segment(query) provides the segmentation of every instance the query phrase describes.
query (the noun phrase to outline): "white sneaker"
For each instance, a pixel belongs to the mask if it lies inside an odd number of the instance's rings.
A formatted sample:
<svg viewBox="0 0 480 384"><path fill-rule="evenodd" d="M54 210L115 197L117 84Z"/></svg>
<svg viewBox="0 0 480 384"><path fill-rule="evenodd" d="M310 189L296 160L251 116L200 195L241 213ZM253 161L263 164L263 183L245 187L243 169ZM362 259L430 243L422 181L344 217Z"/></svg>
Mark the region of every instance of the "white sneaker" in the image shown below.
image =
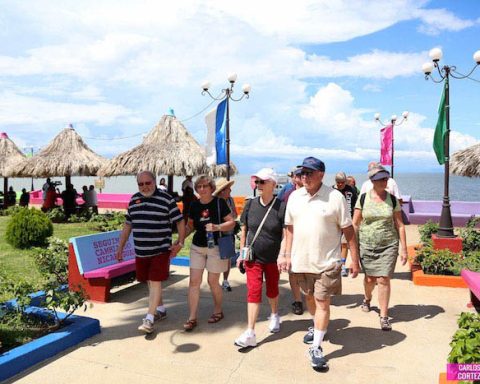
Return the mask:
<svg viewBox="0 0 480 384"><path fill-rule="evenodd" d="M273 315L273 313L270 317L270 322L268 327L271 333L278 333L280 330L280 318L278 314Z"/></svg>
<svg viewBox="0 0 480 384"><path fill-rule="evenodd" d="M142 323L138 328L138 330L147 334L149 334L153 332L153 323L149 320L145 318L146 319L143 319Z"/></svg>
<svg viewBox="0 0 480 384"><path fill-rule="evenodd" d="M234 341L234 344L241 347L256 347L257 343L255 334L251 334L247 331L246 330L243 334Z"/></svg>

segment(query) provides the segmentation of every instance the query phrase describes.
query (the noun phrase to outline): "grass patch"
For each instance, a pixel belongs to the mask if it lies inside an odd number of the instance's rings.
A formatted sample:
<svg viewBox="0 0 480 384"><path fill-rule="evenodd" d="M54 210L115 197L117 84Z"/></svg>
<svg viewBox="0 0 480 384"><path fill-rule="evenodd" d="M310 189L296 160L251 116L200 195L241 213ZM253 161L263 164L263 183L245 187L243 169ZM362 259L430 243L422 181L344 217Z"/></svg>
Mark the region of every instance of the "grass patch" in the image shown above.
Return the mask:
<svg viewBox="0 0 480 384"><path fill-rule="evenodd" d="M16 249L6 242L5 236L7 223L10 217L3 215L0 219L0 268L6 275L18 280L27 280L35 286L39 286L42 282L42 276L34 262L33 257L33 250L29 249ZM52 235L67 241L71 237L86 235L97 232L89 228L89 223L68 223L66 224L54 224L54 234ZM3 292L0 292L0 303L11 298L5 297Z"/></svg>

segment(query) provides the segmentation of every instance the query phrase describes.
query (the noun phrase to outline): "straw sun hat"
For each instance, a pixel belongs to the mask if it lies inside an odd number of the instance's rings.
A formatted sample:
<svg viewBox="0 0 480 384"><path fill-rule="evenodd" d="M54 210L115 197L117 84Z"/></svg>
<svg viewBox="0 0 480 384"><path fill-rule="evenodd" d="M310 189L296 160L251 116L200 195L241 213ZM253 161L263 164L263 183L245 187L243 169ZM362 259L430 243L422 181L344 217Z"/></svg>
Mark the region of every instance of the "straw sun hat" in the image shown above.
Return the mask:
<svg viewBox="0 0 480 384"><path fill-rule="evenodd" d="M233 180L227 181L227 179L222 177L223 178L219 178L216 182L216 188L213 194L213 196L216 196L222 191L226 188L231 187L234 183L235 181Z"/></svg>

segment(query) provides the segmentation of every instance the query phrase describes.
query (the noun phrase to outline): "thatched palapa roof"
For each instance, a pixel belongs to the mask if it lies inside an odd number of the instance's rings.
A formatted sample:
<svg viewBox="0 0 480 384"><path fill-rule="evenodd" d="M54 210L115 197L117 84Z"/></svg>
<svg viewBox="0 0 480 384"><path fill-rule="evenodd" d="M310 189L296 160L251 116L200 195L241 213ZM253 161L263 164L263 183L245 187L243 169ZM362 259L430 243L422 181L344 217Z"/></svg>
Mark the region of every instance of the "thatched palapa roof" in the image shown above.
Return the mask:
<svg viewBox="0 0 480 384"><path fill-rule="evenodd" d="M450 173L461 176L474 177L480 177L480 143L456 152L451 156L450 163Z"/></svg>
<svg viewBox="0 0 480 384"><path fill-rule="evenodd" d="M201 147L181 122L173 116L164 115L156 126L150 131L141 144L126 152L119 154L98 171L98 175L105 176L136 175L140 170L148 170L157 175L167 175L176 176L197 175L205 173L215 176L226 176L226 166L219 166L207 167L205 149ZM231 165L234 174L237 170Z"/></svg>
<svg viewBox="0 0 480 384"><path fill-rule="evenodd" d="M79 134L70 126L65 128L54 138L50 144L33 157L25 159L17 165L8 167L7 174L10 177L36 177L67 176L92 176L96 175L99 168L106 163L106 159L92 151L85 143Z"/></svg>
<svg viewBox="0 0 480 384"><path fill-rule="evenodd" d="M9 166L13 166L18 163L25 159L25 155L23 153L9 137L6 133L2 132L0 135L0 177L6 177L6 171Z"/></svg>

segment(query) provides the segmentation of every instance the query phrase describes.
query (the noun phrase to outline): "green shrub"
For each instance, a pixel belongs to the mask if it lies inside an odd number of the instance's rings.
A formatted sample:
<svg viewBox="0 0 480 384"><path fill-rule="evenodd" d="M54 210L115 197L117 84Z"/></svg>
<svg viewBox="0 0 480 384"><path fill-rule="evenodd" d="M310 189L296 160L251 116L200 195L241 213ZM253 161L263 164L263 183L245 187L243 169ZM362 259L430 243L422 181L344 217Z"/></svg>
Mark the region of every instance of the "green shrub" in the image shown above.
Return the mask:
<svg viewBox="0 0 480 384"><path fill-rule="evenodd" d="M18 206L12 206L5 209L0 209L0 216L10 216L22 209L26 209L24 207Z"/></svg>
<svg viewBox="0 0 480 384"><path fill-rule="evenodd" d="M452 349L448 357L448 363L478 363L480 360L480 315L478 314L463 312L457 321L459 328L454 335L450 344Z"/></svg>
<svg viewBox="0 0 480 384"><path fill-rule="evenodd" d="M67 284L68 280L68 246L67 242L57 238L52 237L47 240L49 244L47 248L39 248L35 250L34 257L35 262L41 273L47 276L52 274L60 284Z"/></svg>
<svg viewBox="0 0 480 384"><path fill-rule="evenodd" d="M65 213L64 212L62 208L58 207L56 208L54 208L46 212L47 217L53 222L56 223L61 223L65 221L66 219Z"/></svg>
<svg viewBox="0 0 480 384"><path fill-rule="evenodd" d="M425 246L417 250L416 261L420 263L425 274L442 275L460 275L460 273L464 259L463 255L451 252L449 249L440 249L436 250L429 246Z"/></svg>
<svg viewBox="0 0 480 384"><path fill-rule="evenodd" d="M437 233L439 228L439 224L435 223L430 220L429 220L423 225L419 226L418 230L420 234L422 244L425 245L431 245L432 241L431 240L431 236L436 233Z"/></svg>
<svg viewBox="0 0 480 384"><path fill-rule="evenodd" d="M480 231L475 228L478 223L480 222L480 218L476 217L472 217L467 223L465 228L461 228L459 235L462 239L462 245L463 251L467 254L471 252L480 251Z"/></svg>
<svg viewBox="0 0 480 384"><path fill-rule="evenodd" d="M101 215L93 215L90 220L92 224L91 228L100 231L105 232L122 229L123 225L125 221L125 212L109 212Z"/></svg>
<svg viewBox="0 0 480 384"><path fill-rule="evenodd" d="M45 244L48 237L50 237L53 233L53 226L49 218L42 212L33 208L31 209L21 209L12 216L7 224L6 237L7 242L16 248L26 248L32 246L41 246Z"/></svg>

